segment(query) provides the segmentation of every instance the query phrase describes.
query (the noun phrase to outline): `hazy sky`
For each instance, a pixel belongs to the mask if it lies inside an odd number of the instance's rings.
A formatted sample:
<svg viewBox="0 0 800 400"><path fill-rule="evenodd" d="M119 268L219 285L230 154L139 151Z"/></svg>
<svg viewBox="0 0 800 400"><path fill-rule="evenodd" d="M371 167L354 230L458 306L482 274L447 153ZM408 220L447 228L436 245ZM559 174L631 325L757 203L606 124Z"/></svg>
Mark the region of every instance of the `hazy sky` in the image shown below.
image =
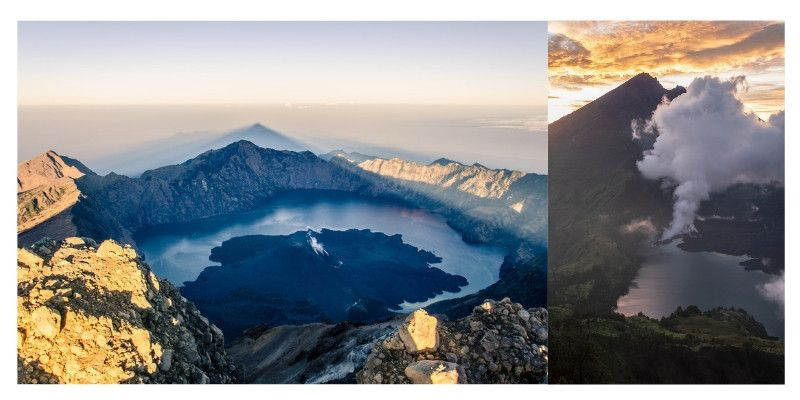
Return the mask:
<svg viewBox="0 0 800 400"><path fill-rule="evenodd" d="M18 24L19 56L18 73L19 161L51 149L83 161L101 171L115 170L114 156L181 132L224 132L258 122L324 150L340 148L388 156L414 155L419 161L447 157L464 162L546 173L547 25L543 22L22 22Z"/></svg>
<svg viewBox="0 0 800 400"><path fill-rule="evenodd" d="M784 23L765 21L664 21L612 22L583 21L579 22L550 22L549 27L549 85L548 120L552 122L607 92L638 73L645 72L655 76L667 89L679 85L688 86L694 78L710 75L725 79L741 75L746 76L749 89L739 94L745 106L766 121L771 114L784 109Z"/></svg>
<svg viewBox="0 0 800 400"><path fill-rule="evenodd" d="M324 103L545 105L547 85L547 24L543 22L20 22L19 27L19 101L20 105L131 104L246 104Z"/></svg>
<svg viewBox="0 0 800 400"><path fill-rule="evenodd" d="M49 150L78 159L99 173L126 171L128 166L119 166L117 154L130 152L176 134L198 132L222 133L258 122L311 146L311 150L318 152L340 149L385 157L400 157L408 160L429 162L444 157L470 164L476 161L492 168L503 168L542 173L547 172L547 147L546 106L364 105L324 105L302 106L266 105L155 105L113 106L21 106L18 110L19 143L18 159L22 161Z"/></svg>

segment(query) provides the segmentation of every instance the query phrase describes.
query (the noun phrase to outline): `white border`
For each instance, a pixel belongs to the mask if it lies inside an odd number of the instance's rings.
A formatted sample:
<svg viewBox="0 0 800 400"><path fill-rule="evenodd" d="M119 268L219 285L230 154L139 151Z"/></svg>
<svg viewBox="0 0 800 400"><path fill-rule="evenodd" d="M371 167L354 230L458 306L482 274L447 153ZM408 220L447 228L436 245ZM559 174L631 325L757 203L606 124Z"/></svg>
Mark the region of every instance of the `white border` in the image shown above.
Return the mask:
<svg viewBox="0 0 800 400"><path fill-rule="evenodd" d="M2 109L2 180L4 187L0 224L4 227L1 251L5 267L1 269L0 348L0 377L6 398L24 399L48 396L85 399L132 398L169 395L199 398L276 398L283 397L403 399L420 396L486 399L501 397L515 398L552 397L560 399L608 397L621 398L674 399L678 396L692 398L759 399L788 398L791 392L796 392L798 356L793 335L797 333L797 320L793 314L797 301L794 295L794 269L798 264L798 255L793 245L798 243L798 161L786 156L787 208L787 242L786 331L786 386L590 386L586 385L426 387L408 387L282 385L220 386L16 386L15 336L11 325L15 314L15 230L15 204L11 193L16 164L16 21L21 20L517 20L676 19L737 20L750 19L786 20L786 107L798 104L798 92L794 90L799 71L797 61L797 15L787 1L764 0L712 2L673 0L664 2L640 0L610 1L572 0L544 2L540 1L412 0L397 1L363 0L324 0L264 1L220 0L171 1L164 0L106 1L95 0L39 1L34 0L3 5L0 39L2 46ZM787 155L800 151L793 127L796 108L787 113Z"/></svg>

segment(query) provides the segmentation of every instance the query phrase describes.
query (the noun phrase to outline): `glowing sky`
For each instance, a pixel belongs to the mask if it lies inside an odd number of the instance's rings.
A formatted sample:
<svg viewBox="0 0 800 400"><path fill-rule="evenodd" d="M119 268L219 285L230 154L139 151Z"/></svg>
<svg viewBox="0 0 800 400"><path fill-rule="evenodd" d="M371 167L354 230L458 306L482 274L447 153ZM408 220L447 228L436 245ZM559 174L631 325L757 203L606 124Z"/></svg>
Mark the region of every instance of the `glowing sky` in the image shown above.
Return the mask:
<svg viewBox="0 0 800 400"><path fill-rule="evenodd" d="M770 114L784 109L784 24L779 22L751 21L713 22L703 21L660 21L656 22L550 22L548 27L549 69L548 121L552 122L607 92L638 73L645 72L655 76L667 89L679 85L686 86L696 77L712 75L727 79L733 76L746 75L749 90L740 95L747 108L766 120Z"/></svg>
<svg viewBox="0 0 800 400"><path fill-rule="evenodd" d="M19 42L19 101L20 105L139 104L279 104L291 103L428 104L545 105L547 86L547 24L543 22L22 22L18 24Z"/></svg>

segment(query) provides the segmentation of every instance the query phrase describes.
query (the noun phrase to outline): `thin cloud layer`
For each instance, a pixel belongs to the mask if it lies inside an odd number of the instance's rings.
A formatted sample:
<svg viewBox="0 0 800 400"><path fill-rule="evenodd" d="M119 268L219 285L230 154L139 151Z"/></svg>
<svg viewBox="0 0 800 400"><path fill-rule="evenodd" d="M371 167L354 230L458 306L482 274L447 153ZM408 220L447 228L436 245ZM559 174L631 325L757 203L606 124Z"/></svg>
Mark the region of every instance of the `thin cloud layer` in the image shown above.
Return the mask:
<svg viewBox="0 0 800 400"><path fill-rule="evenodd" d="M552 23L549 41L549 68L550 84L555 87L611 84L629 78L640 72L646 72L659 76L681 74L712 74L737 69L753 71L762 71L775 66L782 66L784 61L784 24L767 22L598 22Z"/></svg>
<svg viewBox="0 0 800 400"><path fill-rule="evenodd" d="M784 24L780 22L760 21L651 21L587 22L553 22L549 24L549 49L548 70L551 92L562 99L550 101L550 106L565 108L564 113L573 110L587 100L593 100L598 90L604 92L641 72L645 72L657 77L664 83L687 84L695 77L709 75L725 76L746 75L754 86L740 97L749 109L763 116L774 113L783 107Z"/></svg>

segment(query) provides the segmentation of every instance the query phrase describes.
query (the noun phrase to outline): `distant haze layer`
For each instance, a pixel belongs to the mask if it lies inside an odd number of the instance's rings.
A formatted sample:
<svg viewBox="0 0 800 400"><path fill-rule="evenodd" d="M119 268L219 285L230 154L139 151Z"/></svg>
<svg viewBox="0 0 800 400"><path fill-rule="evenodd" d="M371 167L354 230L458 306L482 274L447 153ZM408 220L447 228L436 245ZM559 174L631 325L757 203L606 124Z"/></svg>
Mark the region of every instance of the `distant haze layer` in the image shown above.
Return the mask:
<svg viewBox="0 0 800 400"><path fill-rule="evenodd" d="M547 173L547 107L525 106L403 105L172 105L110 106L22 106L18 108L19 134L18 157L22 161L49 150L76 158L102 174L115 168L108 163L109 157L176 134L198 132L225 132L256 123L260 123L289 137L308 144L309 149L318 153L338 149L361 152L382 157L399 157L427 163L443 156L467 164L478 162L492 168L503 168L540 173Z"/></svg>

